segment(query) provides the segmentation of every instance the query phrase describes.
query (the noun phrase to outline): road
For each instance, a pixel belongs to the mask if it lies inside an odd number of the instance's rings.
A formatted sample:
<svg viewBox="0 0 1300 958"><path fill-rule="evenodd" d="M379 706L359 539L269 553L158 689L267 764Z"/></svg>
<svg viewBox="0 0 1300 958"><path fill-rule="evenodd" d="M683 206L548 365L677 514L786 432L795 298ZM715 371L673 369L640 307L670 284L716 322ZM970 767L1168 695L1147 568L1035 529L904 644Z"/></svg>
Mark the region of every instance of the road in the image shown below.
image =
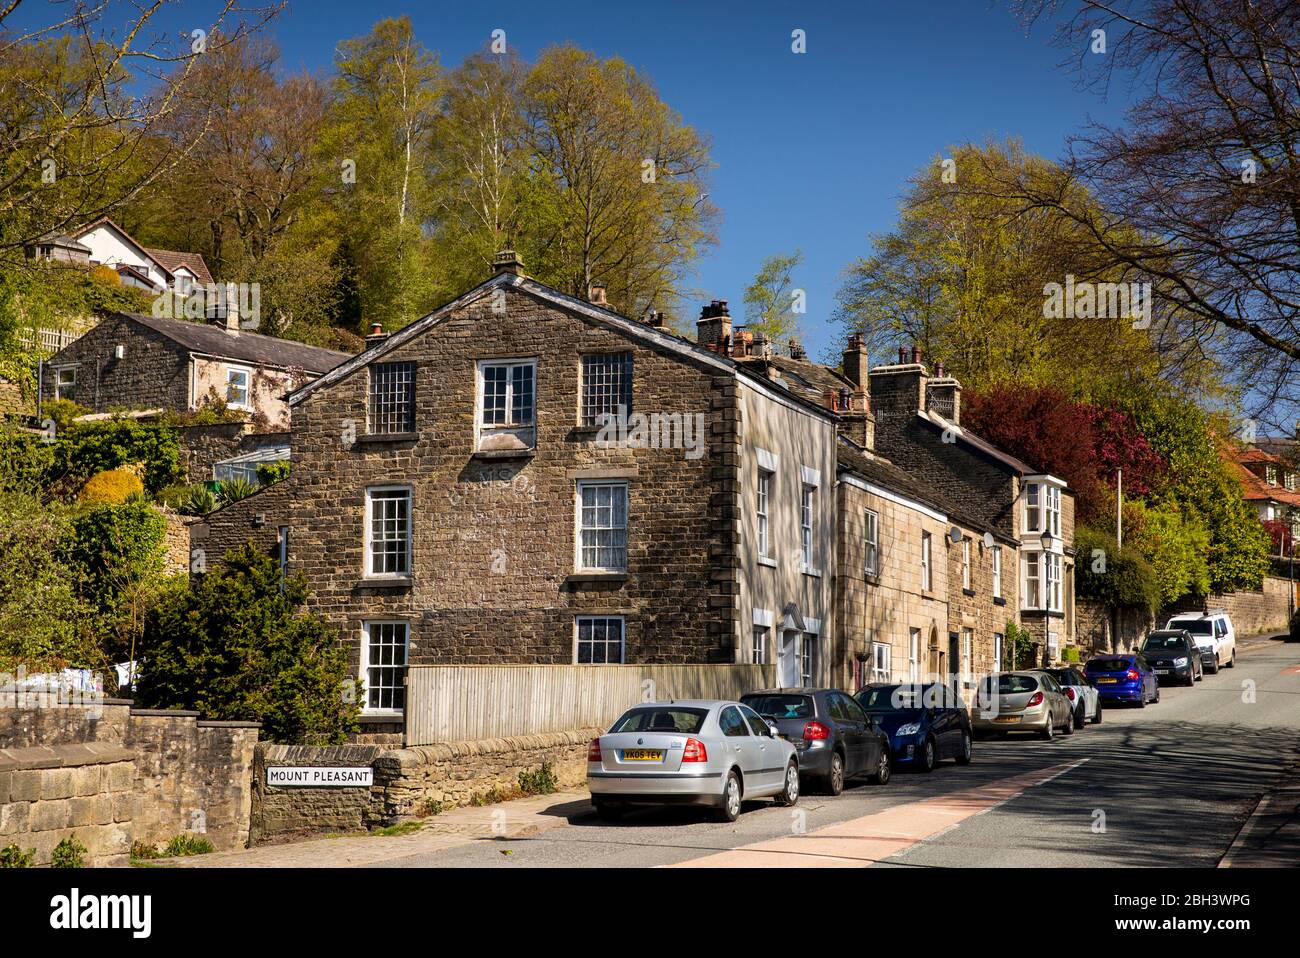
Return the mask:
<svg viewBox="0 0 1300 958"><path fill-rule="evenodd" d="M1164 688L1158 706L1107 709L1102 723L1050 742L1024 738L977 743L972 765L961 767L947 761L931 774L900 772L885 786L855 785L836 798L805 794L793 811L757 802L734 824L717 823L690 809L638 811L613 824L596 820L585 801L572 801L552 809L565 823L520 840L483 838L452 847L372 863L380 867L596 867L801 865L818 867L1089 866L1216 866L1264 793L1300 755L1300 645L1260 642L1238 656L1238 667L1208 676L1193 688Z"/></svg>

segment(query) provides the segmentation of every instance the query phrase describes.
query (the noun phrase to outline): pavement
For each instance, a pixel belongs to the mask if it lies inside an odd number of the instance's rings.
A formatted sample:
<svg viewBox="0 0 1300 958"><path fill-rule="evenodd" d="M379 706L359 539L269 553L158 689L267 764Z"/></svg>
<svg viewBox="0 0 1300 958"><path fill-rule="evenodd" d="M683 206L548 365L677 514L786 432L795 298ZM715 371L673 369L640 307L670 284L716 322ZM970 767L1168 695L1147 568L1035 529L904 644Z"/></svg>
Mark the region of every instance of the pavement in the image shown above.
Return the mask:
<svg viewBox="0 0 1300 958"><path fill-rule="evenodd" d="M932 774L897 772L885 787L854 783L838 798L805 793L793 810L755 801L735 823L719 823L689 808L647 809L608 823L594 817L584 789L477 808L454 809L425 820L419 832L328 838L160 862L185 867L802 867L1119 866L1268 867L1300 865L1300 644L1260 635L1239 642L1238 664L1187 688L1163 687L1160 704L1105 710L1103 722L1048 742L1027 738L977 742L970 766L944 762Z"/></svg>

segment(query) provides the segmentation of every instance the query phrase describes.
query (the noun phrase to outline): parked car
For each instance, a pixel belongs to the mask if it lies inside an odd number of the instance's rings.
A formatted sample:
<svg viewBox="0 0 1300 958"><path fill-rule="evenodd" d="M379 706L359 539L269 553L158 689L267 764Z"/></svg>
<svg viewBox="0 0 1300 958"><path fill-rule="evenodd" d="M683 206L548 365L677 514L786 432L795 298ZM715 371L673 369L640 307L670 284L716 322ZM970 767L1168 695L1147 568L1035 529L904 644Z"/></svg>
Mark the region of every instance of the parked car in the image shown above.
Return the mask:
<svg viewBox="0 0 1300 958"><path fill-rule="evenodd" d="M1085 675L1090 683L1098 690L1104 702L1135 702L1139 708L1145 708L1147 702L1159 703L1160 691L1156 676L1144 656L1139 653L1100 656L1089 660L1085 666Z"/></svg>
<svg viewBox="0 0 1300 958"><path fill-rule="evenodd" d="M1221 609L1212 609L1202 613L1183 613L1170 618L1165 627L1166 630L1185 630L1191 634L1202 654L1204 668L1215 675L1221 667L1235 667L1235 630L1227 613Z"/></svg>
<svg viewBox="0 0 1300 958"><path fill-rule="evenodd" d="M750 707L735 701L688 700L637 706L624 713L605 734L590 741L588 754L587 781L597 815L614 817L627 805L693 804L713 807L724 821L736 821L743 801L771 796L778 805L795 805L799 796L799 762L794 746L780 737Z"/></svg>
<svg viewBox="0 0 1300 958"><path fill-rule="evenodd" d="M1090 684L1079 669L1073 666L1058 668L1047 668L1042 670L1056 680L1074 708L1074 725L1076 729L1082 729L1086 723L1099 724L1102 720L1102 705L1100 693Z"/></svg>
<svg viewBox="0 0 1300 958"><path fill-rule="evenodd" d="M1162 630L1149 633L1142 646L1142 653L1156 674L1158 684L1174 680L1189 686L1202 679L1204 666L1202 657L1191 634L1184 630Z"/></svg>
<svg viewBox="0 0 1300 958"><path fill-rule="evenodd" d="M972 717L973 730L982 734L1005 734L1024 731L1036 733L1050 741L1058 728L1067 736L1074 732L1074 706L1053 677L1042 669L995 674L985 677L978 686Z"/></svg>
<svg viewBox="0 0 1300 958"><path fill-rule="evenodd" d="M877 784L887 784L891 771L889 737L877 727L875 721L845 692L835 689L796 688L758 691L743 695L740 701L774 725L778 735L793 744L798 756L800 775L830 795L841 795L846 780L866 774Z"/></svg>
<svg viewBox="0 0 1300 958"><path fill-rule="evenodd" d="M894 763L913 767L924 772L932 771L939 760L952 757L958 764L968 764L972 758L972 733L969 717L959 697L953 689L943 684L871 684L858 691L856 699L878 728L888 737Z"/></svg>

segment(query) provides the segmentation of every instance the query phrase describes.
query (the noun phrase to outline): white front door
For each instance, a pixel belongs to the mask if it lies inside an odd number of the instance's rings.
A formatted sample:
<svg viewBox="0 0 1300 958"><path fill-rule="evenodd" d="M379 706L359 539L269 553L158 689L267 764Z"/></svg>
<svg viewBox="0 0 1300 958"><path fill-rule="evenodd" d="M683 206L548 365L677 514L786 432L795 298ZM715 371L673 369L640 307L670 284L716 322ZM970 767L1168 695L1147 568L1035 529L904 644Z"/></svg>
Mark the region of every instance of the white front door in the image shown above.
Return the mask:
<svg viewBox="0 0 1300 958"><path fill-rule="evenodd" d="M801 684L800 677L799 647L798 643L799 633L794 630L786 630L781 633L778 657L778 683L780 687L797 687Z"/></svg>

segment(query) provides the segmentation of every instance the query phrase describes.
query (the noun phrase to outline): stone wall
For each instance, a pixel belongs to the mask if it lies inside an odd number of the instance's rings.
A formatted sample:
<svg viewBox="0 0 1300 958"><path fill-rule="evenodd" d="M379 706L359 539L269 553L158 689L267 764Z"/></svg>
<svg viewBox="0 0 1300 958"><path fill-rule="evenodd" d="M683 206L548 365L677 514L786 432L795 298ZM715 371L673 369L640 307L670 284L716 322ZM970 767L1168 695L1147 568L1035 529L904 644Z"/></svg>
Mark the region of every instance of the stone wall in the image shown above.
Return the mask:
<svg viewBox="0 0 1300 958"><path fill-rule="evenodd" d="M290 508L289 495L289 479L262 488L252 496L224 506L203 519L190 525L188 545L192 556L198 557L196 550L202 550L202 556L209 567L221 560L228 551L251 541L258 550L274 557L279 557L280 539L280 528L288 524Z"/></svg>
<svg viewBox="0 0 1300 958"><path fill-rule="evenodd" d="M495 792L499 798L518 794L520 772L536 771L549 762L561 788L579 786L585 782L587 746L603 729L591 728L562 732L397 749L368 745L311 747L264 744L257 746L254 773L251 842L255 843L318 832L352 831L388 824L403 817L427 815L435 802L443 809L471 804ZM266 786L266 768L274 766L368 766L374 769L374 785L369 788L286 788Z"/></svg>
<svg viewBox="0 0 1300 958"><path fill-rule="evenodd" d="M113 315L63 349L45 363L42 376L42 396L46 401L55 398L56 368L64 366L76 366L76 402L96 412L106 412L116 409L138 409L159 408L175 410L188 410L190 399L189 359L184 350L172 341L139 323ZM117 344L126 345L125 357L119 360L114 355Z"/></svg>
<svg viewBox="0 0 1300 958"><path fill-rule="evenodd" d="M188 477L191 482L206 482L213 478L212 467L217 462L267 447L288 445L292 435L287 432L255 432L249 423L238 421L200 425L181 426L178 431Z"/></svg>
<svg viewBox="0 0 1300 958"><path fill-rule="evenodd" d="M1199 611L1205 608L1223 608L1231 618L1238 639L1255 634L1283 630L1287 627L1291 584L1288 579L1269 576L1264 579L1260 590L1211 595L1204 600L1185 599L1161 613L1161 625L1170 616L1178 612Z"/></svg>
<svg viewBox="0 0 1300 958"><path fill-rule="evenodd" d="M0 844L36 850L36 865L49 865L55 844L72 834L87 848L86 863L92 866L126 865L133 840L157 845L185 832L200 832L219 850L243 847L248 837L250 807L249 786L258 725L250 723L200 722L193 712L149 712L132 710L130 701L109 699L81 706L34 705L9 693L0 704Z"/></svg>
<svg viewBox="0 0 1300 958"><path fill-rule="evenodd" d="M1117 615L1106 605L1095 599L1079 598L1077 602L1077 640L1081 656L1085 660L1093 654L1130 651L1139 645L1149 631L1156 628L1156 620L1142 609L1128 608L1120 609Z"/></svg>

